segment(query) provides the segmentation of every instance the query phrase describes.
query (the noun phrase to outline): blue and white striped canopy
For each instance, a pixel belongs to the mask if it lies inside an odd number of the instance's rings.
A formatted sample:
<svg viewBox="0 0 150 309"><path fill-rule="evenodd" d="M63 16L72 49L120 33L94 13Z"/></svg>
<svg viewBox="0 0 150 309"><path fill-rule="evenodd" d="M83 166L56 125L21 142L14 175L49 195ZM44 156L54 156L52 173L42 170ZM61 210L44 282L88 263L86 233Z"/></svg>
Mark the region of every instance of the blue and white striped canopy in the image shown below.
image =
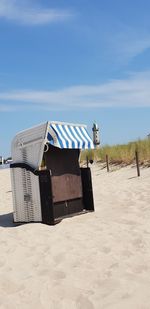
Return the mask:
<svg viewBox="0 0 150 309"><path fill-rule="evenodd" d="M62 148L75 149L93 149L94 145L92 140L89 135L86 129L86 126L82 125L78 125L63 123L55 123L53 122L49 124L47 139L48 142L52 145L64 149Z"/></svg>

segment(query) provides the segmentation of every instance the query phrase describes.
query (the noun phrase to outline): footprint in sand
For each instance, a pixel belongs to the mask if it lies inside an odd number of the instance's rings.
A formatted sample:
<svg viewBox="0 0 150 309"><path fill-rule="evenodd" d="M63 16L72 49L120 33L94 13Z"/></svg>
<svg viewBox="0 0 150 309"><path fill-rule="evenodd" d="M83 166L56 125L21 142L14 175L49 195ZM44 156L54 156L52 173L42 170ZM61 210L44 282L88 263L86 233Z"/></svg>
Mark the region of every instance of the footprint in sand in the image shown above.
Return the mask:
<svg viewBox="0 0 150 309"><path fill-rule="evenodd" d="M110 247L106 247L106 246L102 248L102 251L107 254L111 252L111 248Z"/></svg>
<svg viewBox="0 0 150 309"><path fill-rule="evenodd" d="M124 256L128 258L132 256L133 254L131 251L127 250L123 250L122 252L123 256Z"/></svg>
<svg viewBox="0 0 150 309"><path fill-rule="evenodd" d="M119 263L117 262L112 264L111 263L110 269L114 269L119 267Z"/></svg>
<svg viewBox="0 0 150 309"><path fill-rule="evenodd" d="M1 260L0 263L0 267L3 267L5 263L6 260Z"/></svg>
<svg viewBox="0 0 150 309"><path fill-rule="evenodd" d="M57 265L64 261L65 255L65 253L60 253L62 254L59 254L55 256L54 257L54 261Z"/></svg>
<svg viewBox="0 0 150 309"><path fill-rule="evenodd" d="M53 280L64 279L66 276L64 272L60 271L51 271L48 269L42 269L44 270L40 270L38 273L39 276L46 276L52 279Z"/></svg>
<svg viewBox="0 0 150 309"><path fill-rule="evenodd" d="M76 303L76 307L79 309L84 309L82 308L90 309L94 309L94 306L90 300L86 297L82 295L80 295L77 299Z"/></svg>
<svg viewBox="0 0 150 309"><path fill-rule="evenodd" d="M21 285L20 284L10 280L11 279L6 278L2 278L0 282L0 290L3 290L1 291L6 292L6 295L12 294L22 290L25 288L23 287L25 286Z"/></svg>
<svg viewBox="0 0 150 309"><path fill-rule="evenodd" d="M135 238L132 243L133 243L133 244L137 250L140 249L144 248L144 242L142 238Z"/></svg>
<svg viewBox="0 0 150 309"><path fill-rule="evenodd" d="M131 297L132 296L128 293L124 293L122 296L122 299L127 299Z"/></svg>

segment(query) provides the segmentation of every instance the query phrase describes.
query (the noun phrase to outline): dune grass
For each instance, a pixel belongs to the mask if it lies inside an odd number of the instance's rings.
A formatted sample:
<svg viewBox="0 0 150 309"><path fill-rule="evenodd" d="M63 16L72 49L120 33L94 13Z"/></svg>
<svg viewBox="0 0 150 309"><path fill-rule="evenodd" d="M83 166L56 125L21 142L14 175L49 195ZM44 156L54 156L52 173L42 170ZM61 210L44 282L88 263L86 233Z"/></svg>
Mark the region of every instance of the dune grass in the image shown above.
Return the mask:
<svg viewBox="0 0 150 309"><path fill-rule="evenodd" d="M98 161L105 162L106 160L106 154L107 154L109 158L109 162L115 164L121 164L123 163L127 165L133 163L135 160L135 152L137 149L139 156L139 160L140 164L150 163L150 140L146 139L142 140L140 140L128 143L129 144L116 145L112 146L106 145L102 147L100 147L100 149L82 151L80 161L85 161L87 156L88 156L89 159L93 159L94 161Z"/></svg>

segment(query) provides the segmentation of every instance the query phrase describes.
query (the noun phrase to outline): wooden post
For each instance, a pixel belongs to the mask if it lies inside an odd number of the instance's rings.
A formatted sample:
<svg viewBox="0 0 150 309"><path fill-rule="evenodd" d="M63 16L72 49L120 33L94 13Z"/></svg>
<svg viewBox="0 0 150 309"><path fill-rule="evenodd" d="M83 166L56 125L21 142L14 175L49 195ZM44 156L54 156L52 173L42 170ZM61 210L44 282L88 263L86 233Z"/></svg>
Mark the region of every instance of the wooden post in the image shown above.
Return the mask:
<svg viewBox="0 0 150 309"><path fill-rule="evenodd" d="M89 167L89 163L88 156L86 157L87 169Z"/></svg>
<svg viewBox="0 0 150 309"><path fill-rule="evenodd" d="M106 160L107 172L109 172L109 161L107 153L106 155Z"/></svg>
<svg viewBox="0 0 150 309"><path fill-rule="evenodd" d="M137 175L139 178L140 174L139 161L139 159L138 152L136 149L135 154L136 161L137 171Z"/></svg>

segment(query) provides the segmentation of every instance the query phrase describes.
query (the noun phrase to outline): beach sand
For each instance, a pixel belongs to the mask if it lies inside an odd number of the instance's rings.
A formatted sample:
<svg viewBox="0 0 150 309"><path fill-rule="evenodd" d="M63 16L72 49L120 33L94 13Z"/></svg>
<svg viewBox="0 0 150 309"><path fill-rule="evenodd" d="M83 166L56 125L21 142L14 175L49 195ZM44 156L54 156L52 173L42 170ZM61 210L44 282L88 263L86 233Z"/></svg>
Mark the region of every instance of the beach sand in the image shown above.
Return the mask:
<svg viewBox="0 0 150 309"><path fill-rule="evenodd" d="M92 171L95 206L95 212L69 218L54 226L48 226L40 223L24 224L16 227L12 221L12 196L9 169L0 170L0 308L15 309L33 308L58 309L103 309L107 308L114 309L150 309L150 185L150 168L141 169L141 177L136 177L136 168L127 167L108 173L97 164L93 164Z"/></svg>

